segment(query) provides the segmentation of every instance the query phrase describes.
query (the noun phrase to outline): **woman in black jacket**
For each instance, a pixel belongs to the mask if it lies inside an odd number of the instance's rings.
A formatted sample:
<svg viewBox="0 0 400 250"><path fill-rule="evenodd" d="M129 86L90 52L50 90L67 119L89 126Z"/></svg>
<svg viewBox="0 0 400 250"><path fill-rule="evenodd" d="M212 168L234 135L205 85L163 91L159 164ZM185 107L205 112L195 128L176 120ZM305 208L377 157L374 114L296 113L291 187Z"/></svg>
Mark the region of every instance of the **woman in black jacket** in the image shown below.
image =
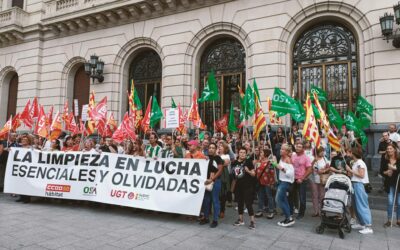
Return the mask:
<svg viewBox="0 0 400 250"><path fill-rule="evenodd" d="M388 205L387 209L388 221L383 225L386 227L392 226L393 211L394 207L393 204L396 199L397 205L397 213L396 211L397 219L397 225L400 225L400 205L399 188L399 184L400 156L398 152L396 143L390 143L386 149L386 153L382 159L381 164L380 170L380 174L384 177L384 184L385 190L388 194Z"/></svg>

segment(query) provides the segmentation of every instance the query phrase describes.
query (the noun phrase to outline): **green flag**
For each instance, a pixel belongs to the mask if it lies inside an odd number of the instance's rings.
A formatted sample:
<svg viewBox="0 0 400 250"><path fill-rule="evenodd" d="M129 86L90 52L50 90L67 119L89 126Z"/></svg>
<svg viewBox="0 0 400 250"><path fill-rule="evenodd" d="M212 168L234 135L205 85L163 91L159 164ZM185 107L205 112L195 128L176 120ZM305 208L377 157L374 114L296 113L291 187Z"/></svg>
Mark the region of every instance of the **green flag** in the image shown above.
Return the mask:
<svg viewBox="0 0 400 250"><path fill-rule="evenodd" d="M314 105L316 104L312 103L312 107L314 115L316 119L320 119L321 118L318 108Z"/></svg>
<svg viewBox="0 0 400 250"><path fill-rule="evenodd" d="M312 100L314 100L314 94L313 96L314 92L317 96L319 101L323 102L327 102L328 100L327 93L325 91L318 87L313 85L311 85L310 94L311 101Z"/></svg>
<svg viewBox="0 0 400 250"><path fill-rule="evenodd" d="M373 105L369 103L366 99L359 95L357 99L357 102L355 112L358 113L365 113L371 116L372 116L373 112Z"/></svg>
<svg viewBox="0 0 400 250"><path fill-rule="evenodd" d="M360 113L357 118L358 118L359 122L359 125L362 127L360 128L365 128L370 126L371 122L371 121L367 114L363 113Z"/></svg>
<svg viewBox="0 0 400 250"><path fill-rule="evenodd" d="M364 148L367 144L368 143L368 139L364 131L362 130L360 130L360 132L359 136L361 140L362 145Z"/></svg>
<svg viewBox="0 0 400 250"><path fill-rule="evenodd" d="M294 114L291 116L293 120L297 121L295 122L300 122L305 120L306 113L304 108L300 101L301 100L297 100L296 102L298 110L299 110L299 113L295 114Z"/></svg>
<svg viewBox="0 0 400 250"><path fill-rule="evenodd" d="M220 100L218 88L217 81L214 74L214 71L212 70L208 77L207 81L204 88L200 98L198 100L199 103L207 101L218 101Z"/></svg>
<svg viewBox="0 0 400 250"><path fill-rule="evenodd" d="M354 114L354 113L350 111L343 117L346 119L344 119L346 126L349 130L354 131L356 135L359 135L361 130L360 125L358 120Z"/></svg>
<svg viewBox="0 0 400 250"><path fill-rule="evenodd" d="M159 105L157 101L157 98L154 96L153 98L151 110L150 119L150 127L152 128L163 118L163 114Z"/></svg>
<svg viewBox="0 0 400 250"><path fill-rule="evenodd" d="M142 106L141 102L137 93L137 91L134 91L134 103L137 109L138 110L142 110Z"/></svg>
<svg viewBox="0 0 400 250"><path fill-rule="evenodd" d="M173 98L171 96L171 108L177 108L177 106Z"/></svg>
<svg viewBox="0 0 400 250"><path fill-rule="evenodd" d="M330 123L335 125L337 127L335 128L341 129L341 128L344 123L344 122L340 115L333 105L331 103L327 102L327 115L330 122Z"/></svg>
<svg viewBox="0 0 400 250"><path fill-rule="evenodd" d="M280 112L279 115L284 114L289 114L287 113L294 114L299 114L300 110L298 109L298 105L296 101L284 92L278 88L275 88L272 100L271 110L274 111Z"/></svg>
<svg viewBox="0 0 400 250"><path fill-rule="evenodd" d="M235 122L234 116L233 103L231 103L230 110L229 118L228 129L229 132L236 132L238 130L236 125Z"/></svg>
<svg viewBox="0 0 400 250"><path fill-rule="evenodd" d="M203 131L199 133L199 140L202 141L203 141L205 136L205 132Z"/></svg>
<svg viewBox="0 0 400 250"><path fill-rule="evenodd" d="M250 85L248 84L246 89L245 96L245 118L248 119L254 114L255 110L255 106L254 93Z"/></svg>
<svg viewBox="0 0 400 250"><path fill-rule="evenodd" d="M257 84L255 78L253 80L253 89L256 94L259 101L261 100L260 97L260 96Z"/></svg>

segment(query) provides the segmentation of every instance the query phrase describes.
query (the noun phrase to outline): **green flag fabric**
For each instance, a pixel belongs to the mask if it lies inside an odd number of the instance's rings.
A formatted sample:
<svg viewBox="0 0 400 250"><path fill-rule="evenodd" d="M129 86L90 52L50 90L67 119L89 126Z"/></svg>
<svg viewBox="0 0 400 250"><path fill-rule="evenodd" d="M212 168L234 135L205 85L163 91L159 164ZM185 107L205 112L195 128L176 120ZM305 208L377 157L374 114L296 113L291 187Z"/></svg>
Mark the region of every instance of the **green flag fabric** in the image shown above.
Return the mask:
<svg viewBox="0 0 400 250"><path fill-rule="evenodd" d="M275 88L272 100L271 110L274 111L280 112L280 114L278 115L285 114L299 114L300 112L297 105L296 101L284 92L278 88Z"/></svg>
<svg viewBox="0 0 400 250"><path fill-rule="evenodd" d="M137 109L138 110L142 110L142 105L139 97L136 90L135 92L134 90L134 103Z"/></svg>
<svg viewBox="0 0 400 250"><path fill-rule="evenodd" d="M365 113L371 116L372 116L373 112L373 105L369 103L366 99L359 95L357 99L357 102L355 112L358 113Z"/></svg>
<svg viewBox="0 0 400 250"><path fill-rule="evenodd" d="M354 131L356 135L359 135L361 130L360 125L358 120L354 114L354 113L350 111L343 117L346 119L344 119L346 126L348 129L349 130Z"/></svg>
<svg viewBox="0 0 400 250"><path fill-rule="evenodd" d="M205 136L205 132L203 131L199 133L199 140L202 141L204 140Z"/></svg>
<svg viewBox="0 0 400 250"><path fill-rule="evenodd" d="M218 88L217 81L214 74L214 71L212 70L208 77L207 81L204 88L200 98L198 100L199 103L207 101L219 101L220 99Z"/></svg>
<svg viewBox="0 0 400 250"><path fill-rule="evenodd" d="M327 102L328 100L327 93L322 89L316 86L312 85L311 84L310 95L311 100L314 100L314 92L317 96L319 101L322 102Z"/></svg>
<svg viewBox="0 0 400 250"><path fill-rule="evenodd" d="M327 115L329 120L331 124L333 124L340 130L344 122L342 118L338 112L335 108L331 103L327 102Z"/></svg>
<svg viewBox="0 0 400 250"><path fill-rule="evenodd" d="M321 119L321 118L318 108L314 105L316 104L312 103L312 107L314 115L316 119Z"/></svg>
<svg viewBox="0 0 400 250"><path fill-rule="evenodd" d="M231 103L230 110L229 118L228 129L229 132L236 132L238 130L236 125L235 122L234 116L233 103Z"/></svg>
<svg viewBox="0 0 400 250"><path fill-rule="evenodd" d="M152 106L151 110L150 119L150 127L152 128L163 118L163 114L161 109L159 105L156 97L154 95L153 97Z"/></svg>
<svg viewBox="0 0 400 250"><path fill-rule="evenodd" d="M358 118L359 122L359 124L361 127L362 128L366 128L370 126L371 122L371 121L367 114L363 113L360 113L357 118Z"/></svg>
<svg viewBox="0 0 400 250"><path fill-rule="evenodd" d="M171 96L171 108L177 108L177 106L173 98Z"/></svg>
<svg viewBox="0 0 400 250"><path fill-rule="evenodd" d="M249 83L246 89L245 96L245 119L249 119L250 117L254 115L255 110L255 106L254 93Z"/></svg>
<svg viewBox="0 0 400 250"><path fill-rule="evenodd" d="M294 114L291 116L293 120L295 120L297 122L301 122L305 120L306 114L305 110L303 106L300 101L301 100L298 100L296 101L299 112L298 114Z"/></svg>

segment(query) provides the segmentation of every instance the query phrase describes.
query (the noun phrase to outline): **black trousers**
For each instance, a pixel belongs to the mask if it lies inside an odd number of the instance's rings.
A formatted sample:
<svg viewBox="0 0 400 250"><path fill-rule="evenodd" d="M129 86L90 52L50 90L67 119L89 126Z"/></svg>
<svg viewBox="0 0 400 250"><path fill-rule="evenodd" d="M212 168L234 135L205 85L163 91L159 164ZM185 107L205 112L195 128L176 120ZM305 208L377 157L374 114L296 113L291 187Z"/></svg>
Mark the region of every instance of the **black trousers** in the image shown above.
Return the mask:
<svg viewBox="0 0 400 250"><path fill-rule="evenodd" d="M243 186L237 186L236 189L235 193L236 199L238 203L238 209L239 215L243 215L244 210L244 206L245 204L248 211L249 216L253 216L254 214L253 205L252 207L254 195L254 190L253 186L249 187Z"/></svg>

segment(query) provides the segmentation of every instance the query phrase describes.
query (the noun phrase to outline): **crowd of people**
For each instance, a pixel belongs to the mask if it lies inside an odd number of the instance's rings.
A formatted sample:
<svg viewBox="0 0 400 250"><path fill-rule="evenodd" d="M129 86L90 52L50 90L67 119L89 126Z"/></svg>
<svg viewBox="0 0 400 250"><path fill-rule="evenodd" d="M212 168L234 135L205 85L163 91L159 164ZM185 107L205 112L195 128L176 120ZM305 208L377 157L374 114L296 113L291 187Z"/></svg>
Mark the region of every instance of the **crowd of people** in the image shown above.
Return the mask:
<svg viewBox="0 0 400 250"><path fill-rule="evenodd" d="M337 135L340 141L342 150L338 152L331 150L327 138L322 137L321 146L314 148L312 143L303 139L301 134L302 124L295 124L288 132L281 127L264 131L257 140L253 140L249 132L228 134L217 133L213 134L206 132L200 137L198 132L191 136L177 133L159 135L151 130L142 140L139 136L134 140L127 139L121 143L116 143L110 138L103 138L62 135L58 140L46 141L36 136L25 133L19 134L13 133L4 141L0 142L0 164L3 180L9 147L18 147L54 151L69 151L104 152L154 158L173 158L208 159L207 179L204 184L206 189L199 219L200 226L208 224L213 228L217 227L220 219L224 218L226 207L231 207L237 204L238 218L233 224L237 226L245 225L245 212L249 215L248 229L256 229L256 218L265 217L271 219L278 215L277 208L279 208L283 218L277 225L284 227L293 226L296 220L301 220L306 214L306 193L311 190L312 198L312 217L321 216L321 202L324 197L326 178L333 174L348 175L352 182L354 191L351 209L351 223L353 228L358 229L361 234L372 234L372 219L365 185L369 183L367 166L362 159L362 147L344 126ZM393 203L397 203L397 225L400 225L400 199L396 194L399 190L398 181L400 162L398 146L400 136L391 125L390 132L384 132L379 148L382 159L380 174L384 177L384 186L388 194L388 220L385 226L392 226ZM15 201L30 202L30 196L21 196ZM256 211L252 206L257 201Z"/></svg>

